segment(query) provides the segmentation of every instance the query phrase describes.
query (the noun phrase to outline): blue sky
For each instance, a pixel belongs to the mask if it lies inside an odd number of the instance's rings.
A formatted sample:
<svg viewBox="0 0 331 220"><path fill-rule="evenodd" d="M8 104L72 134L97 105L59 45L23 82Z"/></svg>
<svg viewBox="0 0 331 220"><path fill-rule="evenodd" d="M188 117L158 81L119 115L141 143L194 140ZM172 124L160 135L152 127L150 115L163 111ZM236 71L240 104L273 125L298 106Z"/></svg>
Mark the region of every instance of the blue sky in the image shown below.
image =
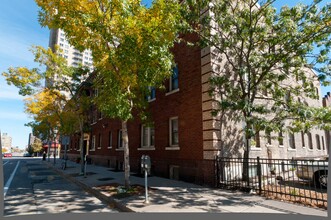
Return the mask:
<svg viewBox="0 0 331 220"><path fill-rule="evenodd" d="M40 45L44 47L48 47L49 30L40 26L38 22L38 8L34 1L35 0L1 0L0 15L0 73L4 72L11 66L15 67L19 66L34 67L38 67L33 61L33 56L29 50L32 45ZM0 74L0 129L2 133L8 133L13 139L13 147L18 146L21 148L25 148L28 142L28 136L31 131L29 127L23 126L32 120L24 113L24 97L18 95L18 90L13 86L8 86L5 81L3 76ZM300 1L296 0L289 1L287 0L278 0L275 6L278 7L285 4L293 5ZM331 87L327 88L322 88L322 95L324 96L327 91L331 91ZM313 0L303 0L302 2L307 4ZM150 3L151 0L144 0L145 3Z"/></svg>

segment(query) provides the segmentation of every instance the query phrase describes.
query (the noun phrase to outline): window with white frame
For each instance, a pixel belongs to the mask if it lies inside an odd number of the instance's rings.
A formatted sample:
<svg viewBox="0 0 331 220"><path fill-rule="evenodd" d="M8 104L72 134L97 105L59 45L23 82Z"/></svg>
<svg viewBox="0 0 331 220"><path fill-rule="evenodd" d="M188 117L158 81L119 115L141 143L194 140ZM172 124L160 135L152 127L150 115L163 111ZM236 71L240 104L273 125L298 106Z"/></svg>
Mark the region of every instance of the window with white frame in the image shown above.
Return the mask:
<svg viewBox="0 0 331 220"><path fill-rule="evenodd" d="M90 141L92 141L90 150L93 150L91 151L95 150L95 140L96 138L94 134L92 137L92 140Z"/></svg>
<svg viewBox="0 0 331 220"><path fill-rule="evenodd" d="M96 123L97 121L97 111L96 110L92 112L92 124Z"/></svg>
<svg viewBox="0 0 331 220"><path fill-rule="evenodd" d="M172 117L174 118L170 118L169 123L169 128L170 138L169 136L170 142L170 146L178 146L179 142L178 135L178 117Z"/></svg>
<svg viewBox="0 0 331 220"><path fill-rule="evenodd" d="M297 148L295 146L295 138L294 133L290 132L292 133L289 133L289 147L293 149Z"/></svg>
<svg viewBox="0 0 331 220"><path fill-rule="evenodd" d="M302 147L305 148L306 147L305 144L304 133L302 130L301 133Z"/></svg>
<svg viewBox="0 0 331 220"><path fill-rule="evenodd" d="M308 143L309 149L313 149L312 136L313 135L309 132L307 133L308 137Z"/></svg>
<svg viewBox="0 0 331 220"><path fill-rule="evenodd" d="M178 66L176 65L173 69L173 73L170 80L169 91L177 90L179 88L178 81L178 76L179 72L178 70Z"/></svg>
<svg viewBox="0 0 331 220"><path fill-rule="evenodd" d="M98 118L100 121L103 117L103 114L100 110L98 113Z"/></svg>
<svg viewBox="0 0 331 220"><path fill-rule="evenodd" d="M149 87L149 95L147 96L147 100L150 101L151 101L155 100L156 96L156 92L154 87Z"/></svg>
<svg viewBox="0 0 331 220"><path fill-rule="evenodd" d="M278 139L279 145L283 146L284 144L284 138L282 129L281 129L278 134Z"/></svg>
<svg viewBox="0 0 331 220"><path fill-rule="evenodd" d="M122 129L118 130L118 146L117 144L118 148L123 148L123 140L122 133Z"/></svg>
<svg viewBox="0 0 331 220"><path fill-rule="evenodd" d="M113 132L109 131L108 136L108 148L112 148L112 133Z"/></svg>
<svg viewBox="0 0 331 220"><path fill-rule="evenodd" d="M321 150L320 137L317 133L315 136L316 140L316 145L318 150Z"/></svg>
<svg viewBox="0 0 331 220"><path fill-rule="evenodd" d="M142 125L141 128L141 147L144 148L149 147L153 147L154 145L154 127L147 127L146 125Z"/></svg>
<svg viewBox="0 0 331 220"><path fill-rule="evenodd" d="M325 147L324 136L321 136L322 140L322 145L324 151L325 149Z"/></svg>
<svg viewBox="0 0 331 220"><path fill-rule="evenodd" d="M254 136L255 146L256 148L260 148L261 147L260 140L260 135L259 131L256 131Z"/></svg>
<svg viewBox="0 0 331 220"><path fill-rule="evenodd" d="M102 145L102 136L99 132L99 137L98 141L99 139L98 145L98 149L101 149Z"/></svg>

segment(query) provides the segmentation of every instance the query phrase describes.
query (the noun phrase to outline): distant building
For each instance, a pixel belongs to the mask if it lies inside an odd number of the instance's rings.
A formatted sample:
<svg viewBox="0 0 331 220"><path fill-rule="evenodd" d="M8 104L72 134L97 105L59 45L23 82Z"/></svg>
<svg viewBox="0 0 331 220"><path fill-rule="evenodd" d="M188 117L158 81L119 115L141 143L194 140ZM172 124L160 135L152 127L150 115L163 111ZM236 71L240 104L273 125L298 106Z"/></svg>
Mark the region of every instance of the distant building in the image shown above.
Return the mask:
<svg viewBox="0 0 331 220"><path fill-rule="evenodd" d="M80 64L84 66L93 67L93 64L92 53L90 50L86 50L82 52L79 51L69 44L65 36L65 32L60 29L52 29L50 33L49 43L49 47L53 49L57 44L62 51L60 52L60 56L64 57L68 62L68 65L76 67L78 67Z"/></svg>
<svg viewBox="0 0 331 220"><path fill-rule="evenodd" d="M32 145L35 141L36 139L36 138L31 132L29 135L28 146Z"/></svg>
<svg viewBox="0 0 331 220"><path fill-rule="evenodd" d="M2 148L7 150L7 152L11 152L12 144L12 137L10 136L6 133L2 133L1 138L1 140Z"/></svg>
<svg viewBox="0 0 331 220"><path fill-rule="evenodd" d="M63 30L59 29L51 29L50 33L49 42L49 46L54 52L55 46L57 46L61 49L58 52L59 55L67 60L67 64L70 66L76 67L83 66L89 67L92 72L93 68L93 60L92 53L90 50L86 50L82 52L81 52L69 44L69 43L66 38L65 32ZM51 78L46 79L45 83L45 87L49 87L51 85L55 82L62 80L64 78L60 78L56 75ZM66 92L62 91L65 96L69 97L71 97L70 96L69 92Z"/></svg>

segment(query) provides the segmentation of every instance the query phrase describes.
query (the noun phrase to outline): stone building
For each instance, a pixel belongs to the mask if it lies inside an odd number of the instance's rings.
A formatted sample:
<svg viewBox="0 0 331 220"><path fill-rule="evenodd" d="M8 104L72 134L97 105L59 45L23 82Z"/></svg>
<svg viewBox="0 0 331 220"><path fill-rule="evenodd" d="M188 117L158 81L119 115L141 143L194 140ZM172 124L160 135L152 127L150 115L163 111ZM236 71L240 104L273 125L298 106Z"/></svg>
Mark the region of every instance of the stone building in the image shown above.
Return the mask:
<svg viewBox="0 0 331 220"><path fill-rule="evenodd" d="M6 152L11 152L12 144L12 137L7 134L9 133L3 133L0 135L1 137L1 145L3 149L6 149Z"/></svg>
<svg viewBox="0 0 331 220"><path fill-rule="evenodd" d="M331 148L331 131L327 131L326 129L325 134L325 136L327 149L328 155ZM329 91L323 98L323 107L331 107L331 95Z"/></svg>

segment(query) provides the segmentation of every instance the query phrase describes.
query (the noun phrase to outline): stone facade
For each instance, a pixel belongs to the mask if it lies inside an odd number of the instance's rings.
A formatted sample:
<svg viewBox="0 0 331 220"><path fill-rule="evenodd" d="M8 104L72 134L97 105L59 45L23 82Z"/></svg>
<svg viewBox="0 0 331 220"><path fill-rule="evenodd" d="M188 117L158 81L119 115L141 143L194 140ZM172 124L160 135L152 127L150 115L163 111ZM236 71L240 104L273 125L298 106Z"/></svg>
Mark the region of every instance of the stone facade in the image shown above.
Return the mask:
<svg viewBox="0 0 331 220"><path fill-rule="evenodd" d="M325 135L327 150L328 154L329 154L331 147L331 131L329 131L325 130ZM331 95L329 91L323 98L323 107L331 107Z"/></svg>

